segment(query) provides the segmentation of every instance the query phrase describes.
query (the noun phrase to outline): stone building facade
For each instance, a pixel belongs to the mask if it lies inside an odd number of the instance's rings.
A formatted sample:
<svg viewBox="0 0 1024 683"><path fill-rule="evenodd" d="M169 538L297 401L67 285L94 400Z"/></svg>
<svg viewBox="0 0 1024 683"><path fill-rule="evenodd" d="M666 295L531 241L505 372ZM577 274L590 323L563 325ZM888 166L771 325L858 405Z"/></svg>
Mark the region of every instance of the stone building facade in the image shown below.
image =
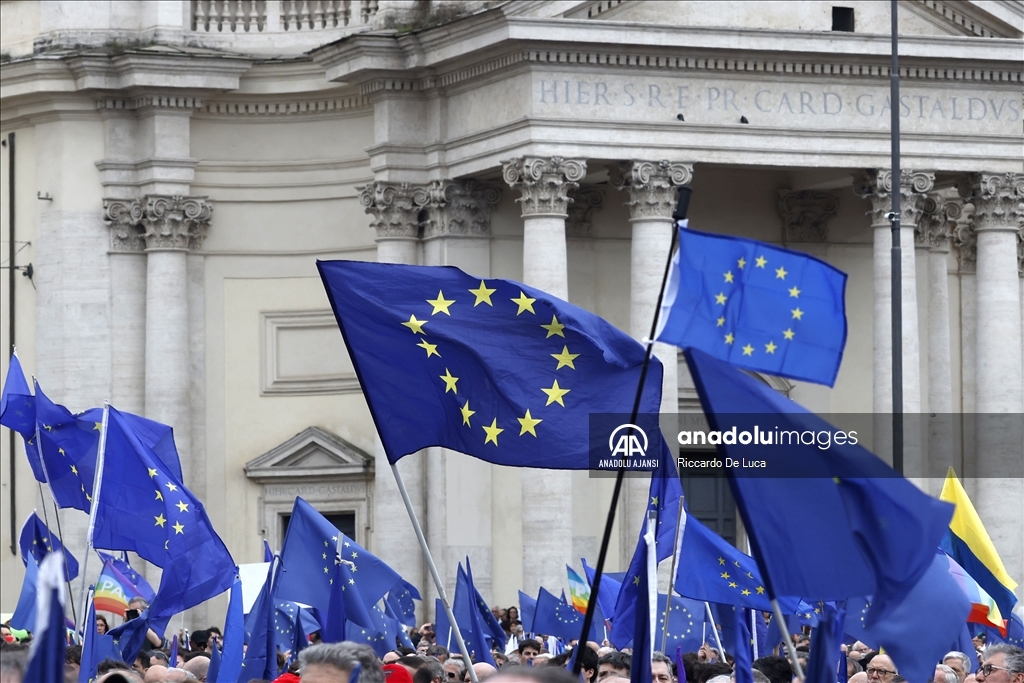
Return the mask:
<svg viewBox="0 0 1024 683"><path fill-rule="evenodd" d="M428 575L315 269L316 258L456 265L477 276L519 279L595 312L638 339L647 335L671 237L671 213L678 185L692 185L691 227L773 242L817 256L848 272L848 348L835 388L763 378L818 413L876 413L875 452L889 458L886 414L892 411L888 210L892 192L901 192L904 404L908 414L954 418L909 421L907 472L935 494L948 465L960 472L1012 575L1024 584L1024 352L1022 98L1022 1L900 0L902 175L894 180L890 169L889 4L865 0L722 3L625 0L470 2L374 0L159 0L147 2L5 0L0 6L4 263L17 266L12 308L3 296L3 369L11 341L50 396L77 411L104 402L173 425L188 487L202 499L237 562L258 562L264 537L277 548L294 495L305 497L431 595ZM579 473L500 468L436 447L399 463L441 574L453 583L457 561L469 555L483 595L513 605L517 591L564 585L564 565L595 557L612 482ZM4 522L0 537L2 610L14 608L23 567L9 549L12 533L40 498L22 454L4 435L0 479ZM691 381L674 348L655 346L666 367L663 408L671 423L703 419ZM611 569L625 569L646 500L646 481L630 480L612 543ZM732 538L743 536L725 489L692 485L690 502ZM87 517L63 512L64 541L83 553ZM961 415L1010 415L990 430ZM202 607L189 617L198 627L220 619Z"/></svg>

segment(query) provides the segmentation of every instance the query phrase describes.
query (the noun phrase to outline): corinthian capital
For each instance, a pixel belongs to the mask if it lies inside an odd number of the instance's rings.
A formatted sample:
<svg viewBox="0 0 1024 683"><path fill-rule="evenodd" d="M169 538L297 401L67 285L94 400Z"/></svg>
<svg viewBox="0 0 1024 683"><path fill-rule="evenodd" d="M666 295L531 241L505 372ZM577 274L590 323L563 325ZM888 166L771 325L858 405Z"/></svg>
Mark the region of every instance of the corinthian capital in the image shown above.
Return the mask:
<svg viewBox="0 0 1024 683"><path fill-rule="evenodd" d="M213 208L207 197L159 195L146 195L136 200L105 200L105 219L111 229L112 249L116 251L199 250L208 230Z"/></svg>
<svg viewBox="0 0 1024 683"><path fill-rule="evenodd" d="M377 238L417 238L419 228L419 214L430 201L429 186L399 183L374 182L368 185L356 188L360 192L359 197L360 203L372 218L371 225L377 232Z"/></svg>
<svg viewBox="0 0 1024 683"><path fill-rule="evenodd" d="M1024 174L1020 173L993 174L989 173L974 173L969 175L959 188L964 198L975 206L973 220L977 231L991 230L1018 231L1024 221Z"/></svg>
<svg viewBox="0 0 1024 683"><path fill-rule="evenodd" d="M501 198L501 190L494 186L483 184L471 179L460 181L448 180L432 181L428 187L427 218L424 227L424 238L444 236L486 236L490 234L490 212Z"/></svg>
<svg viewBox="0 0 1024 683"><path fill-rule="evenodd" d="M827 223L830 218L836 215L838 208L838 199L830 193L807 190L801 191L779 190L779 214L783 222L785 242L826 242L828 237Z"/></svg>
<svg viewBox="0 0 1024 683"><path fill-rule="evenodd" d="M590 236L593 216L595 212L603 209L604 192L598 188L590 186L582 186L571 193L570 198L572 203L568 208L568 217L566 223L566 236L574 238L584 238Z"/></svg>
<svg viewBox="0 0 1024 683"><path fill-rule="evenodd" d="M522 157L503 162L503 179L513 188L519 190L522 196L518 200L522 205L522 216L544 214L566 216L568 204L571 200L567 194L578 187L578 182L586 175L586 161L576 159Z"/></svg>
<svg viewBox="0 0 1024 683"><path fill-rule="evenodd" d="M915 244L926 246L935 251L948 252L950 238L954 235L959 223L966 221L962 200L958 198L950 198L936 192L927 194L921 204L921 217L915 228Z"/></svg>
<svg viewBox="0 0 1024 683"><path fill-rule="evenodd" d="M855 177L853 188L858 195L872 202L872 221L875 225L888 223L886 215L891 212L893 183L891 170L881 169L870 169ZM904 169L901 173L900 191L901 217L901 225L905 227L916 225L920 217L920 206L926 192L931 191L934 185L934 173L929 171L916 171Z"/></svg>
<svg viewBox="0 0 1024 683"><path fill-rule="evenodd" d="M678 194L677 187L689 183L692 178L692 164L664 160L655 162L649 161L631 161L621 162L609 169L611 184L620 190L628 190L631 198L627 203L630 209L631 219L662 218L670 219L676 204Z"/></svg>

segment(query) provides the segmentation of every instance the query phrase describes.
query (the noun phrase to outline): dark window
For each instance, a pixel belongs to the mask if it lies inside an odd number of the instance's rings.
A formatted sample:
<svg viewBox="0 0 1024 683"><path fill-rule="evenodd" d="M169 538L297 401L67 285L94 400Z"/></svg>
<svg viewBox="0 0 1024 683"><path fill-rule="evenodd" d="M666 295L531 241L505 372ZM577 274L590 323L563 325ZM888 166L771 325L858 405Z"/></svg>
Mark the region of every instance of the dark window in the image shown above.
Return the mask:
<svg viewBox="0 0 1024 683"><path fill-rule="evenodd" d="M326 519L343 533L350 538L355 538L355 512L336 512L334 513L322 513ZM290 514L282 515L282 521L281 538L284 539L290 520Z"/></svg>
<svg viewBox="0 0 1024 683"><path fill-rule="evenodd" d="M855 28L854 17L854 8L850 7L844 7L832 6L832 31L854 32Z"/></svg>
<svg viewBox="0 0 1024 683"><path fill-rule="evenodd" d="M723 477L682 477L683 492L686 497L688 512L725 539L729 543L735 545L736 539L736 505L727 480Z"/></svg>

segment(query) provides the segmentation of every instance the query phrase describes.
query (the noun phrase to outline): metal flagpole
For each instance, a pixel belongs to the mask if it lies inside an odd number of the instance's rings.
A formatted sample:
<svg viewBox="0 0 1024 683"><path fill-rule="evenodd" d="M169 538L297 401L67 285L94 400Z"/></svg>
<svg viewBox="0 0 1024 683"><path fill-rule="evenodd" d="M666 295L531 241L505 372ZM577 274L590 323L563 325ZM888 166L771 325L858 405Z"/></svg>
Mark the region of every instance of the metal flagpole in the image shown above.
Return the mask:
<svg viewBox="0 0 1024 683"><path fill-rule="evenodd" d="M101 488L109 418L109 402L104 402L103 416L101 426L101 432L98 447L97 461L90 512L87 540L87 547L82 567L82 579L81 604L85 605L86 578L89 556L93 548L93 536L96 512L98 505Z"/></svg>
<svg viewBox="0 0 1024 683"><path fill-rule="evenodd" d="M901 190L900 145L900 94L898 48L898 0L891 0L891 57L892 61L890 77L891 143L891 211L888 216L891 226L892 245L891 250L891 302L893 413L892 417L893 433L893 468L902 475L904 470L903 398L902 315Z"/></svg>
<svg viewBox="0 0 1024 683"><path fill-rule="evenodd" d="M66 546L63 541L64 537L61 524L59 506L54 498L53 502L55 509L55 516L57 525L58 535L61 539L62 547L62 553L65 563L65 568L68 566L67 561L69 553ZM72 595L71 585L66 572L66 580L68 600L71 604L72 611L74 620L77 626L77 613ZM44 513L45 511L45 501L44 503ZM85 581L84 576L82 581Z"/></svg>
<svg viewBox="0 0 1024 683"><path fill-rule="evenodd" d="M420 524L413 508L401 475L396 464L392 463L391 468L397 483L402 498L405 505L435 585L441 600L453 634L457 644L466 664L472 683L478 683L477 677L472 665L471 659L460 629L453 614L450 602L445 591L430 552ZM484 642L481 635L480 640Z"/></svg>
<svg viewBox="0 0 1024 683"><path fill-rule="evenodd" d="M805 680L804 674L799 662L796 650L784 618L777 600L773 596L771 603L775 618L779 620L780 631L783 635L784 639L796 677L802 682Z"/></svg>
<svg viewBox="0 0 1024 683"><path fill-rule="evenodd" d="M711 622L713 632L718 651L720 652L723 663L725 660L725 656L726 654L720 640L718 631L709 602L705 601L706 612L708 617Z"/></svg>
<svg viewBox="0 0 1024 683"><path fill-rule="evenodd" d="M668 629L669 624L671 603L683 536L685 525L684 497L679 497L679 513L677 517L677 524L674 543L674 548L669 577L669 584L667 592L666 606L663 619L663 634L660 651L664 653L667 645Z"/></svg>
<svg viewBox="0 0 1024 683"><path fill-rule="evenodd" d="M672 240L664 271L662 284L656 303L649 340L646 344L646 354L641 370L630 422L635 423L653 349L665 287L670 271L673 253L678 237L678 222L686 218L692 190L690 186L679 186L677 205L673 213ZM593 622L605 562L625 472L620 466L616 477L591 588L591 597L582 625L580 641L585 643ZM579 677L582 671L582 658L577 658L573 666L573 675Z"/></svg>

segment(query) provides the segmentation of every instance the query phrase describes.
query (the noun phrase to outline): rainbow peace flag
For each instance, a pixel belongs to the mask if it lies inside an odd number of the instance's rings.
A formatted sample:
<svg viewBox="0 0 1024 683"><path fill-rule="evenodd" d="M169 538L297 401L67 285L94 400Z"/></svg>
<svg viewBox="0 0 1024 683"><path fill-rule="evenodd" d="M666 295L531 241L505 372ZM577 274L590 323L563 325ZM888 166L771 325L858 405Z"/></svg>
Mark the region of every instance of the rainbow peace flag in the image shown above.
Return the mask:
<svg viewBox="0 0 1024 683"><path fill-rule="evenodd" d="M940 542L940 548L957 562L965 571L999 606L1001 614L1009 615L1017 601L1014 590L1018 585L1008 574L975 508L954 471L950 467L940 496L941 500L952 503L956 506L946 534Z"/></svg>
<svg viewBox="0 0 1024 683"><path fill-rule="evenodd" d="M944 554L949 563L949 571L957 584L968 598L971 604L971 611L967 617L967 621L997 628L1004 637L1006 633L1006 623L1002 617L1000 610L994 599L952 558Z"/></svg>
<svg viewBox="0 0 1024 683"><path fill-rule="evenodd" d="M140 593L133 583L114 567L110 561L105 560L95 588L94 598L95 610L104 611L124 616L130 600L135 597L141 597Z"/></svg>
<svg viewBox="0 0 1024 683"><path fill-rule="evenodd" d="M567 564L567 570L572 606L581 613L585 614L588 607L590 596L590 588L587 582Z"/></svg>

